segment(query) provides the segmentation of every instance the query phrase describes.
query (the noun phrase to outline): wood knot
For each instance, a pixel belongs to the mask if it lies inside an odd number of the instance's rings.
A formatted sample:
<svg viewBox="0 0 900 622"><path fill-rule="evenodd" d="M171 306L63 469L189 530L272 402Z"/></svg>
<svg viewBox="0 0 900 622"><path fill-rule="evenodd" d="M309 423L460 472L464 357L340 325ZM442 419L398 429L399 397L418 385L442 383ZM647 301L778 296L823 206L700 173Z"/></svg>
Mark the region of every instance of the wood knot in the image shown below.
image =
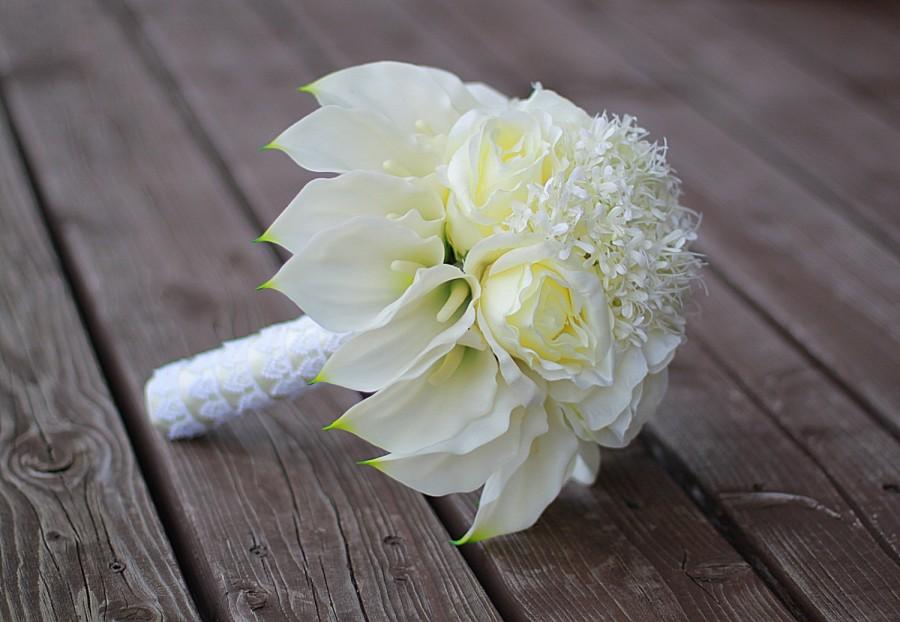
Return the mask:
<svg viewBox="0 0 900 622"><path fill-rule="evenodd" d="M405 566L397 566L390 569L391 576L394 582L401 583L406 583L410 581L409 568Z"/></svg>
<svg viewBox="0 0 900 622"><path fill-rule="evenodd" d="M107 565L111 571L115 573L121 573L126 569L126 565L122 562L118 560L114 560Z"/></svg>
<svg viewBox="0 0 900 622"><path fill-rule="evenodd" d="M269 593L266 589L257 583L252 581L235 580L231 582L231 589L227 592L234 595L231 597L235 599L235 604L238 608L245 607L251 611L256 611L265 607L268 601Z"/></svg>
<svg viewBox="0 0 900 622"><path fill-rule="evenodd" d="M383 538L383 544L390 546L400 546L402 543L402 538L399 536L393 535L389 535Z"/></svg>
<svg viewBox="0 0 900 622"><path fill-rule="evenodd" d="M267 590L261 589L248 589L243 591L243 595L250 610L255 611L264 608L267 602L268 596Z"/></svg>
<svg viewBox="0 0 900 622"><path fill-rule="evenodd" d="M260 558L266 557L268 552L267 546L261 543L260 544L256 544L250 547L249 550L252 554Z"/></svg>
<svg viewBox="0 0 900 622"><path fill-rule="evenodd" d="M11 471L25 482L47 488L68 489L75 485L90 472L101 472L108 466L109 456L108 447L99 439L75 430L63 430L46 432L42 434L33 429L17 440L9 457L9 466Z"/></svg>

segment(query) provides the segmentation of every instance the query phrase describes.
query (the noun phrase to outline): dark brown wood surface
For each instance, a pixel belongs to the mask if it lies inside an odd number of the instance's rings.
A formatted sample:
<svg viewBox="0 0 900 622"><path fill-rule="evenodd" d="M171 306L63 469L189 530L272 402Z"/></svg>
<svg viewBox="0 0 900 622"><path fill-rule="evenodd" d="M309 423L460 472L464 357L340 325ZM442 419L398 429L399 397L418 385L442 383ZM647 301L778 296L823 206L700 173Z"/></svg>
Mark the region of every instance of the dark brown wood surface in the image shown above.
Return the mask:
<svg viewBox="0 0 900 622"><path fill-rule="evenodd" d="M900 359L896 318L900 316L897 83L900 66L890 60L900 33L900 13L886 5L738 4L691 0L675 12L657 0L513 0L424 3L410 1L80 0L65 4L6 0L0 15L0 79L23 153L0 152L1 195L17 197L17 226L8 227L4 204L1 255L18 257L44 225L26 185L40 193L54 240L24 255L43 279L34 292L19 285L28 273L9 272L0 293L19 313L61 299L62 310L3 331L4 387L14 405L34 394L32 379L72 373L77 359L91 360L85 381L38 385L47 402L79 405L73 415L19 405L0 419L0 449L18 456L17 436L75 421L102 426L127 477L110 482L101 457L77 456L107 497L66 498L80 536L91 516L116 516L123 506L141 518L107 537L134 557L110 580L103 551L70 546L49 584L27 595L10 590L9 570L25 549L8 547L7 523L23 531L60 515L36 486L14 490L36 509L26 522L0 516L4 604L14 619L32 602L47 608L56 592L75 594L62 611L113 613L102 605L148 607L124 612L190 618L192 596L202 617L213 619L493 619L630 620L893 620L900 609ZM592 489L569 484L534 529L456 550L449 542L474 515L476 496L427 500L352 462L373 453L362 441L317 429L359 398L349 392L319 387L300 403L231 424L207 439L174 445L162 441L143 419L140 388L154 366L297 313L278 295L250 293L278 266L274 253L248 244L310 177L278 154L259 154L256 149L315 105L292 89L341 66L386 58L437 65L521 97L534 79L573 97L589 111L635 112L655 136L666 136L687 191L685 202L705 214L700 248L709 254L708 296L698 296L688 343L673 364L670 394L642 441L622 452L606 452L601 478ZM39 356L64 352L49 368L39 357L28 368L6 355L35 339L21 325L43 334ZM139 473L91 352L94 347L142 467ZM136 533L160 531L157 514L165 528L162 548L133 547ZM0 467L0 501L19 472L8 459ZM50 557L38 557L21 572L39 581ZM31 180L13 160L23 154L29 160ZM86 576L65 570L80 560ZM82 314L75 313L66 279Z"/></svg>
<svg viewBox="0 0 900 622"><path fill-rule="evenodd" d="M0 113L0 334L0 587L0 620L141 619L196 619L194 606L150 499L127 435L101 373L32 194L4 114Z"/></svg>
<svg viewBox="0 0 900 622"><path fill-rule="evenodd" d="M765 40L764 44L781 50L784 56L835 84L841 84L852 95L857 96L860 104L880 113L895 125L900 121L900 67L896 60L900 54L900 38L897 34L897 19L889 14L890 2L870 2L863 8L844 2L783 2L779 0L765 0L761 2L728 3L729 13L748 30Z"/></svg>
<svg viewBox="0 0 900 622"><path fill-rule="evenodd" d="M821 203L846 215L890 251L900 254L900 215L893 200L900 188L895 164L900 158L900 130L837 85L807 70L744 25L738 3L724 3L717 0L691 0L681 3L677 16L667 14L664 1L635 3L624 0L595 0L592 10L583 11L594 34L612 43L628 57L629 62L713 120L821 199ZM587 4L574 0L582 10Z"/></svg>

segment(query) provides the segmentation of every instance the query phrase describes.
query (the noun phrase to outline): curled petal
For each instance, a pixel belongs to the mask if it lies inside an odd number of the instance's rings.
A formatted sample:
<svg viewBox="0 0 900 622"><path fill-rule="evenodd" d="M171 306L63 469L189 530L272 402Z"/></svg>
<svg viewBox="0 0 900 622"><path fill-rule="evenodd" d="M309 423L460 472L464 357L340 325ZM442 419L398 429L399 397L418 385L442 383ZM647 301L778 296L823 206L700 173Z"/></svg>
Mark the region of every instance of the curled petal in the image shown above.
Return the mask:
<svg viewBox="0 0 900 622"><path fill-rule="evenodd" d="M591 123L591 117L583 109L551 90L540 88L536 88L530 97L519 104L521 109L531 111L540 111L548 113L556 123L576 127L583 127Z"/></svg>
<svg viewBox="0 0 900 622"><path fill-rule="evenodd" d="M631 406L622 413L614 423L594 433L594 438L600 445L612 448L619 448L627 446L637 435L645 424L655 412L664 397L668 384L668 370L664 369L659 373L648 375L642 384L635 388Z"/></svg>
<svg viewBox="0 0 900 622"><path fill-rule="evenodd" d="M599 430L613 423L630 406L635 388L647 377L647 365L641 350L632 346L621 355L613 374L614 380L612 385L607 387L593 387L580 395L577 404L573 406L580 414L589 430ZM563 385L572 383L565 381L552 384L551 392L559 399L574 397L571 392L577 392L577 388L571 387L568 395L563 394Z"/></svg>
<svg viewBox="0 0 900 622"><path fill-rule="evenodd" d="M565 482L573 473L575 457L579 446L579 441L563 422L560 413L552 412L538 418L546 431L527 443L522 444L517 459L508 463L488 479L483 490L475 519L469 530L457 543L474 542L528 528L535 522L546 507L556 498ZM524 442L529 437L527 433L522 435Z"/></svg>
<svg viewBox="0 0 900 622"><path fill-rule="evenodd" d="M360 65L340 70L318 80L302 89L313 94L322 105L335 105L347 108L361 108L377 111L391 121L399 130L410 133L425 128L435 133L446 133L461 114L478 105L476 98L466 87L458 77L444 70L398 62L385 61Z"/></svg>
<svg viewBox="0 0 900 622"><path fill-rule="evenodd" d="M400 176L424 176L433 173L438 163L436 155L426 147L415 141L412 136L399 132L384 115L364 109L349 109L337 106L324 106L305 117L287 129L270 146L284 151L300 166L310 171L342 173L353 170L363 170L385 172Z"/></svg>
<svg viewBox="0 0 900 622"><path fill-rule="evenodd" d="M315 234L345 223L358 216L377 217L396 220L415 213L419 218L407 219L406 224L424 238L443 234L443 202L433 182L427 179L398 177L369 171L353 171L333 178L319 178L308 183L259 240L276 243L295 253L299 252Z"/></svg>
<svg viewBox="0 0 900 622"><path fill-rule="evenodd" d="M339 348L326 363L319 376L319 380L361 391L376 391L395 381L420 374L438 359L448 353L474 323L475 315L472 299L478 295L479 284L470 276L463 274L458 268L445 264L418 270L413 283L399 299L384 310L370 327L352 337Z"/></svg>
<svg viewBox="0 0 900 622"><path fill-rule="evenodd" d="M419 377L394 383L351 408L330 427L346 430L390 452L403 453L414 452L456 436L472 421L490 413L497 398L498 386L496 359L488 349L482 351L457 345L446 355L434 363L426 373Z"/></svg>
<svg viewBox="0 0 900 622"><path fill-rule="evenodd" d="M320 325L335 332L362 330L376 319L381 312L400 298L413 282L418 269L443 264L445 246L439 237L422 238L413 230L400 223L377 218L360 217L312 237L300 252L289 259L268 284L288 296Z"/></svg>
<svg viewBox="0 0 900 622"><path fill-rule="evenodd" d="M436 496L461 492L469 492L478 488L506 463L516 459L516 454L523 443L523 437L529 435L529 441L541 429L538 421L532 421L529 428L523 425L527 412L525 408L519 407L511 413L508 409L505 414L506 426L502 434L486 442L479 444L466 453L446 451L448 443L442 443L428 451L406 454L390 454L367 462L386 474L406 485L426 494Z"/></svg>
<svg viewBox="0 0 900 622"><path fill-rule="evenodd" d="M647 340L643 347L643 351L650 373L657 373L667 366L671 361L677 348L683 341L683 337L680 335L658 331L651 331L648 335Z"/></svg>

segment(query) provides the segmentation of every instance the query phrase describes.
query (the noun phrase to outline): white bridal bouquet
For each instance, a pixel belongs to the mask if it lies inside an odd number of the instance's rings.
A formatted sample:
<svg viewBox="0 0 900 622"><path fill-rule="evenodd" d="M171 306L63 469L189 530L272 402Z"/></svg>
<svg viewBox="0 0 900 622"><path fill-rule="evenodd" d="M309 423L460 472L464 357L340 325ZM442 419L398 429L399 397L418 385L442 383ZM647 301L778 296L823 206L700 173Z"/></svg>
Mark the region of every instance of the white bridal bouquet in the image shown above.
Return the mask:
<svg viewBox="0 0 900 622"><path fill-rule="evenodd" d="M429 496L483 489L474 523L458 543L472 542L530 527L569 479L592 484L600 466L600 447L625 447L659 405L667 386L667 367L684 336L683 301L702 264L688 246L695 238L699 217L679 204L680 185L666 161L666 147L651 141L631 116L591 115L559 95L536 84L528 99L511 99L482 84L468 84L446 71L394 62L381 62L340 70L303 88L322 105L270 143L307 170L339 174L309 182L259 240L281 245L294 255L264 287L280 290L305 311L306 316L156 371L146 390L150 417L173 438L194 436L236 414L300 392L310 382L325 382L372 394L326 428L349 431L388 452L364 463Z"/></svg>

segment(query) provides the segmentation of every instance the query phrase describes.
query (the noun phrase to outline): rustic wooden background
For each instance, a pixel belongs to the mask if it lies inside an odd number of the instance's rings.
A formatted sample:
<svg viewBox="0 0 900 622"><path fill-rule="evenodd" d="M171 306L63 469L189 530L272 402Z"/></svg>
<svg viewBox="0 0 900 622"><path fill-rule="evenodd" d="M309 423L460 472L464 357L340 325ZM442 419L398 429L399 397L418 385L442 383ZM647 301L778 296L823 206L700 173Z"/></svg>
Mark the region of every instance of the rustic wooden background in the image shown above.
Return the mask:
<svg viewBox="0 0 900 622"><path fill-rule="evenodd" d="M0 0L0 620L314 620L900 620L900 56L900 8L891 2L654 0L189 0ZM631 449L608 453L600 481L591 489L570 486L529 532L457 549L449 541L473 515L473 499L425 499L355 462L373 451L350 435L318 431L357 398L349 392L320 386L301 402L237 422L202 440L170 445L149 428L142 409L141 385L154 367L297 313L278 294L252 292L284 259L251 242L309 177L281 156L256 150L315 104L293 89L333 69L379 58L434 64L523 96L533 80L570 96L591 111L633 112L657 137L667 136L691 206L704 213L700 250L708 254L708 296L698 296L688 345L676 357L669 396L660 414Z"/></svg>

